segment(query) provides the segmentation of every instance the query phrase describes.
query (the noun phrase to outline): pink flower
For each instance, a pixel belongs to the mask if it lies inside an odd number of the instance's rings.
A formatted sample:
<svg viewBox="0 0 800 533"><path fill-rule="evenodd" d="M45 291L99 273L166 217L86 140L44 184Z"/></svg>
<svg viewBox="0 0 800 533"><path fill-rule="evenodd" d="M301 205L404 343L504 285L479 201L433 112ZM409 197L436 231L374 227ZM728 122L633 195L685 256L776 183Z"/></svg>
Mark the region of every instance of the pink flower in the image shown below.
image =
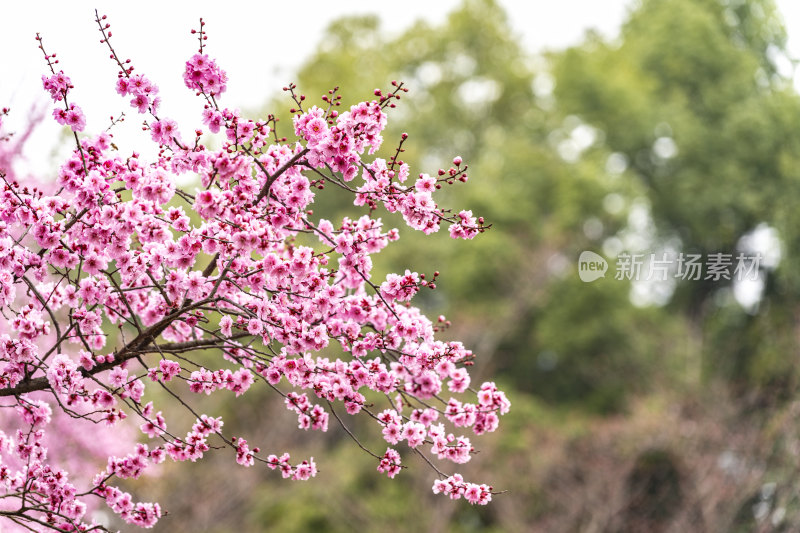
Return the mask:
<svg viewBox="0 0 800 533"><path fill-rule="evenodd" d="M109 375L109 383L113 388L118 388L125 384L127 380L128 372L127 370L120 367L114 367L111 371Z"/></svg>
<svg viewBox="0 0 800 533"><path fill-rule="evenodd" d="M83 262L83 267L84 271L90 274L94 275L99 273L107 267L107 262L103 257L96 254L92 253L85 258Z"/></svg>
<svg viewBox="0 0 800 533"><path fill-rule="evenodd" d="M308 461L305 460L300 464L295 467L295 472L291 479L298 480L307 480L315 476L317 472L316 465L314 461L312 456Z"/></svg>
<svg viewBox="0 0 800 533"><path fill-rule="evenodd" d="M381 459L377 469L380 473L386 473L388 477L393 479L397 473L399 473L401 469L401 459L399 453L395 450L391 448L387 448L387 450Z"/></svg>
<svg viewBox="0 0 800 533"><path fill-rule="evenodd" d="M382 431L384 438L388 443L392 444L396 444L401 440L402 436L402 428L399 424L393 423L388 423Z"/></svg>
<svg viewBox="0 0 800 533"><path fill-rule="evenodd" d="M179 138L179 134L177 130L177 124L174 120L168 119L161 119L163 120L153 122L150 126L151 137L155 143L166 145L171 145L174 143L173 139Z"/></svg>
<svg viewBox="0 0 800 533"><path fill-rule="evenodd" d="M81 109L73 104L70 106L70 110L66 114L65 120L66 124L70 126L72 130L76 132L83 131L86 125L86 121L83 113Z"/></svg>
<svg viewBox="0 0 800 533"><path fill-rule="evenodd" d="M418 191L423 192L432 193L435 191L436 179L426 174L422 174L416 182L415 187Z"/></svg>
<svg viewBox="0 0 800 533"><path fill-rule="evenodd" d="M164 381L169 381L179 374L181 370L181 365L177 362L165 359L162 359L159 363L159 367L162 373Z"/></svg>
<svg viewBox="0 0 800 533"><path fill-rule="evenodd" d="M220 331L224 336L228 337L232 337L232 327L233 321L229 315L224 315L220 320Z"/></svg>
<svg viewBox="0 0 800 533"><path fill-rule="evenodd" d="M256 335L261 333L262 329L262 325L260 320L253 318L248 321L247 326L248 333L252 335Z"/></svg>
<svg viewBox="0 0 800 533"><path fill-rule="evenodd" d="M42 76L43 87L50 93L50 95L54 102L61 101L66 93L72 86L70 79L61 71L49 77Z"/></svg>
<svg viewBox="0 0 800 533"><path fill-rule="evenodd" d="M212 133L218 133L224 124L224 117L220 113L215 110L211 108L208 108L203 110L202 116L202 120L203 124L207 125Z"/></svg>
<svg viewBox="0 0 800 533"><path fill-rule="evenodd" d="M186 62L185 70L183 76L185 84L189 89L200 91L206 91L208 94L219 95L226 91L227 74L221 69L217 65L215 61L204 54L196 54Z"/></svg>
<svg viewBox="0 0 800 533"><path fill-rule="evenodd" d="M137 109L138 113L146 113L150 105L150 100L146 95L142 94L136 94L130 102L130 106Z"/></svg>
<svg viewBox="0 0 800 533"><path fill-rule="evenodd" d="M122 77L117 79L116 88L116 92L121 96L127 96L129 92L129 83L128 78Z"/></svg>

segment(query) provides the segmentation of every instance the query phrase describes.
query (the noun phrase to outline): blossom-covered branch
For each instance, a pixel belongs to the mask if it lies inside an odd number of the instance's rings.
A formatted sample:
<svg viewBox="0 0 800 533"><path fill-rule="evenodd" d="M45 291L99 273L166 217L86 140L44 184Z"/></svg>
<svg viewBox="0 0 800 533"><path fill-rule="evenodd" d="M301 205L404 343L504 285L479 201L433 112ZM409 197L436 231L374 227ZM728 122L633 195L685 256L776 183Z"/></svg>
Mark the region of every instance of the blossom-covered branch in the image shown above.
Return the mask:
<svg viewBox="0 0 800 533"><path fill-rule="evenodd" d="M226 447L243 467L261 463L294 480L306 480L317 473L314 458L294 462L288 453L263 453L243 438L226 435L221 418L195 412L189 396L227 390L242 396L256 381L271 387L297 416L299 428L327 431L330 413L360 447L377 460L377 470L395 478L403 466L399 446L402 442L433 466L436 459L463 465L474 451L470 439L447 428L470 429L477 434L495 430L511 404L491 381L470 389L473 354L460 343L436 339L445 317L434 323L408 302L422 289L435 289L436 277L410 271L375 280L371 258L400 236L375 216L379 207L400 213L408 226L429 234L446 225L452 238L471 239L488 228L469 211L451 212L434 201L436 189L467 179L467 167L457 156L450 169L412 179L410 167L399 159L405 134L388 162L377 156L389 111L406 89L400 82L341 113L336 89L321 99L326 107L308 106L292 85L286 88L298 107L292 110L295 142L277 135L275 116L256 121L217 104L226 90L227 74L204 51L208 37L201 20L199 52L187 60L183 83L200 98L202 123L208 132L225 136L221 148L213 149L198 128L190 141L175 121L160 113L159 88L112 48L110 25L97 14L102 40L119 69L115 89L144 120L144 127L160 150L152 160L116 148L109 131L83 136L87 124L81 107L71 99L73 83L36 35L49 69L42 84L56 105L53 118L72 130L76 149L59 168L56 182L20 183L9 168L0 168L0 397L6 400L0 411L0 519L21 530L107 530L87 517L87 509L102 501L125 522L151 528L163 513L157 503L136 502L114 484L119 479L136 478L166 459L197 461L214 447ZM71 470L56 454L62 433L54 430L65 419L89 434L114 427L116 441L95 453L107 466L91 475ZM349 191L365 212L359 219L316 220L310 207L327 182ZM435 466L434 491L485 505L494 493L489 485L468 482ZM389 448L372 451L345 424L341 413L370 415ZM168 401L196 418L184 436L169 428ZM194 191L176 187L176 176L196 175L200 183ZM140 429L142 442L122 429L132 423ZM147 388L154 385L168 394L151 397Z"/></svg>

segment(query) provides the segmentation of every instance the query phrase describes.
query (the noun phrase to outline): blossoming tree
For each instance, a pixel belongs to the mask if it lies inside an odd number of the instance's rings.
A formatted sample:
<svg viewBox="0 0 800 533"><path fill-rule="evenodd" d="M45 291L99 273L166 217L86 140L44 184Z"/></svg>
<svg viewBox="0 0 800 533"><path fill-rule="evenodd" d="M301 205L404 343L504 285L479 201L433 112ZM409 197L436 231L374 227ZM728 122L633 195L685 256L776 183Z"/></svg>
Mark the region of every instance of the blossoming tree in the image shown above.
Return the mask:
<svg viewBox="0 0 800 533"><path fill-rule="evenodd" d="M227 448L241 466L260 464L294 480L307 480L317 472L313 458L293 460L288 453L269 453L225 432L222 418L196 412L189 396L227 390L240 397L255 383L271 388L297 416L299 428L325 431L333 419L376 461L378 471L392 478L402 470L401 450L422 455L437 474L432 491L484 505L492 498L492 487L445 473L436 460L465 464L474 450L469 439L454 428L470 429L477 434L495 430L510 403L491 381L471 388L472 353L460 343L435 339L446 320L431 321L409 302L420 289L435 289L435 277L409 271L374 280L371 257L399 237L396 229L385 228L375 211L399 212L408 225L427 234L446 226L453 238L472 239L486 227L468 211L455 212L439 207L432 197L437 188L467 179L467 166L456 156L450 169L411 180L409 167L400 160L405 134L388 160L376 157L389 110L407 89L395 81L388 92L375 90L375 99L339 113L336 89L309 108L293 84L286 88L295 103L293 123L298 142L277 135L275 117L255 121L217 104L226 89L227 75L203 50L207 36L201 19L198 53L188 60L182 79L197 96L207 132L224 136L220 149L209 148L200 129L187 133L160 112L157 86L114 51L106 16L96 17L102 40L119 68L116 91L145 117L144 126L160 150L152 160L116 148L108 131L88 136L83 109L71 99L72 82L36 35L49 71L42 83L55 104L54 120L72 130L76 146L51 185L17 182L10 168L0 168L0 519L3 530L106 531L106 526L94 522L86 510L103 502L124 521L143 527L153 527L162 512L158 503L135 502L116 481L136 477L163 461L197 461L213 448ZM310 206L324 186L344 188L365 211L362 217L334 222L315 218ZM344 413L371 417L389 446L385 452L369 450L346 426ZM159 402L167 401L189 411L196 421L187 431L174 429ZM82 439L90 457L78 464L64 454L65 439ZM197 174L200 184L193 192L176 187L175 176ZM107 466L99 471L90 469L98 455ZM138 438L129 431L131 424L141 430Z"/></svg>

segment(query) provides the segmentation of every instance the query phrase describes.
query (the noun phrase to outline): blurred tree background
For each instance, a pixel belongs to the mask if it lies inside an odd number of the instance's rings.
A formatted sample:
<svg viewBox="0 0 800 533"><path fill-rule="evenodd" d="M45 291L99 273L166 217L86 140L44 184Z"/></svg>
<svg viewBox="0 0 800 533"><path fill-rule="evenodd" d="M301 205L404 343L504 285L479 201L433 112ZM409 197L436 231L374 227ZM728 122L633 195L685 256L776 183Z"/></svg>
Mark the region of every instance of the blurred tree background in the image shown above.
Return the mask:
<svg viewBox="0 0 800 533"><path fill-rule="evenodd" d="M771 0L643 0L633 5L619 36L609 40L589 32L579 46L535 56L520 47L500 6L493 0L467 0L439 27L419 23L400 36L385 36L376 17L345 18L332 24L294 81L312 103L337 84L346 108L396 78L412 89L391 113L382 153L388 159L403 132L410 133L403 158L415 169L433 174L460 154L470 166L470 182L440 191L443 205L469 208L492 224L492 230L468 243L455 243L444 233L427 238L409 230L378 258L377 272L400 271L412 265L421 272L441 271L437 291L426 291L415 299L429 314L445 313L454 325L445 335L465 341L478 355L478 379L498 378L514 404L499 433L476 440L482 453L464 469L469 477L489 480L505 493L484 509L430 495L433 472L419 460L392 482L376 474L374 462L336 428L324 436L287 432L292 417L266 392L250 391L248 407L218 406L228 428L265 448L319 456L320 477L303 485L285 482L272 472L238 469L236 486L220 486L219 469L233 470L231 458L222 453L193 469L167 469L164 477L146 481L178 520L162 519L160 531L565 531L800 531L797 349L800 338L800 273L792 267L800 258L800 96L777 66L785 57L786 32ZM760 281L746 288L730 281L683 281L655 286L614 279L614 257L621 252L749 253L765 249ZM581 250L594 250L611 260L605 279L581 283L576 266ZM315 206L315 216L333 218L359 212L348 196L327 189ZM291 134L288 99L280 95L264 108L283 117L281 136ZM387 213L386 223L403 226Z"/></svg>

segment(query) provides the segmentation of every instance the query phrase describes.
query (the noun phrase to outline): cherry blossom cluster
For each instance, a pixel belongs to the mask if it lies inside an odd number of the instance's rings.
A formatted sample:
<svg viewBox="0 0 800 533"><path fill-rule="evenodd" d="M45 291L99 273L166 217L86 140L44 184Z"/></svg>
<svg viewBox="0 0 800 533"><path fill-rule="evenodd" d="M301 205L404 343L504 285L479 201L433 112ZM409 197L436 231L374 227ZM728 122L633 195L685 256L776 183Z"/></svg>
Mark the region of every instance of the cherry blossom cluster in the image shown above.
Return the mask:
<svg viewBox="0 0 800 533"><path fill-rule="evenodd" d="M447 495L452 499L464 498L472 504L486 505L492 500L492 487L484 484L479 484L464 482L463 477L457 473L444 479L437 479L433 485L433 492L437 494L441 493Z"/></svg>
<svg viewBox="0 0 800 533"><path fill-rule="evenodd" d="M382 473L385 473L392 480L401 470L401 458L399 453L394 449L388 447L384 455L380 460L377 470Z"/></svg>
<svg viewBox="0 0 800 533"><path fill-rule="evenodd" d="M183 83L200 98L200 123L224 139L202 143L204 131L194 128L195 142L185 143L174 120L158 114L158 88L112 48L110 25L97 15L102 40L119 69L115 90L145 117L144 127L159 153L152 159L117 148L110 132L77 136L87 126L82 110L70 101L72 84L36 35L50 71L42 85L57 106L54 121L73 130L75 149L57 169L55 182L18 182L11 168L0 168L0 399L0 530L107 531L109 526L92 521L89 511L103 503L124 523L151 528L163 514L158 502L138 502L116 485L119 480L136 480L166 461L195 462L222 447L242 466L265 465L292 480L306 480L318 474L313 458L293 462L289 453L265 454L241 436L228 436L221 418L194 411L193 394L242 396L254 385L270 387L297 416L298 428L325 431L334 422L377 462L377 470L392 479L403 470L401 448L455 464L467 463L475 451L470 439L449 427L480 434L495 430L511 403L492 381L471 389L473 354L461 343L436 339L447 319L432 321L410 303L421 290L435 290L437 277L408 270L376 279L371 258L400 237L375 213L379 207L401 215L407 226L430 234L445 225L453 238L471 239L486 229L483 219L439 207L433 196L440 187L467 181L466 166L458 156L435 177L423 174L411 185L409 165L400 160L405 134L390 158L377 157L390 110L406 90L400 82L341 113L335 88L321 100L328 105L308 107L290 84L295 141L278 137L278 118L251 119L218 104L228 76L202 49L207 38L201 21L199 53L187 60ZM315 218L311 206L326 184L348 191L365 214L337 221ZM432 490L483 505L491 499L492 489L441 472ZM376 454L349 429L344 415L367 415L390 448ZM66 440L98 436L79 463L63 455ZM183 429L176 408L193 412L194 424ZM193 188L177 187L176 177L196 177ZM100 437L110 430L116 436L111 443Z"/></svg>
<svg viewBox="0 0 800 533"><path fill-rule="evenodd" d="M64 75L63 71L55 72L53 66L55 64L50 62L53 56L46 56L47 59L53 73L51 76L42 76L43 86L46 91L48 91L52 99L56 103L64 101L64 108L57 108L53 110L53 117L59 124L69 126L73 132L79 132L84 130L86 125L85 117L81 108L73 104L67 103L67 95L70 89L74 88L68 76Z"/></svg>
<svg viewBox="0 0 800 533"><path fill-rule="evenodd" d="M122 77L118 79L116 86L116 92L122 96L131 96L130 107L134 108L140 113L157 113L160 102L159 92L158 87L143 75L134 75L129 77Z"/></svg>
<svg viewBox="0 0 800 533"><path fill-rule="evenodd" d="M294 392L289 392L286 396L285 402L288 409L295 411L298 416L298 427L301 429L312 429L316 430L327 431L328 425L329 415L319 404L311 405L306 394L298 394Z"/></svg>
<svg viewBox="0 0 800 533"><path fill-rule="evenodd" d="M313 457L308 460L304 460L298 464L293 466L290 461L290 456L287 452L278 457L273 454L269 455L266 460L267 466L274 470L279 469L283 478L290 478L294 480L307 480L316 475L317 471Z"/></svg>
<svg viewBox="0 0 800 533"><path fill-rule="evenodd" d="M205 54L197 53L186 64L186 69L184 73L184 81L186 86L190 89L208 93L210 95L220 95L226 90L227 74L217 66L216 62Z"/></svg>

